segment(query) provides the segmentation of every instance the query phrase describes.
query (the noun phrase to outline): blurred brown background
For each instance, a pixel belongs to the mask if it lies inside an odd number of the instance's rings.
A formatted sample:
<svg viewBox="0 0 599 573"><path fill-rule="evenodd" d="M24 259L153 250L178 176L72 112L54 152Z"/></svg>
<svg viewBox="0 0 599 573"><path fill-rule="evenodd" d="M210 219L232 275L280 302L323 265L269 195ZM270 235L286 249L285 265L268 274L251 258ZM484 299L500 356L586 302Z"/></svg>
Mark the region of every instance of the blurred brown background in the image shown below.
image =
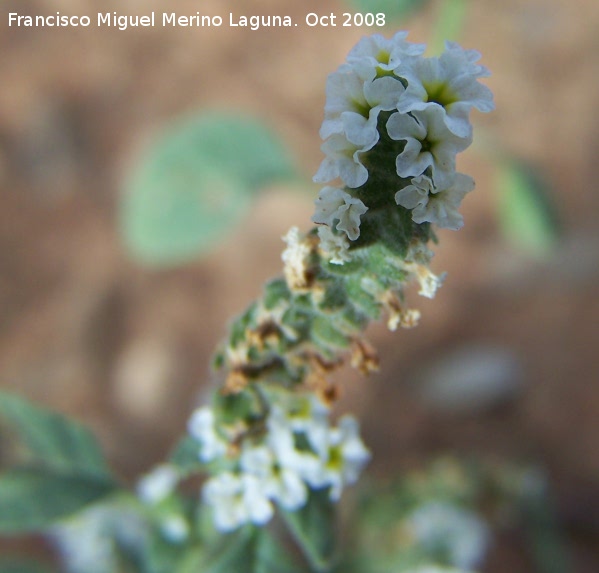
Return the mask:
<svg viewBox="0 0 599 573"><path fill-rule="evenodd" d="M0 1L0 386L83 420L96 431L117 471L129 480L161 459L184 429L187 416L210 384L209 359L231 316L241 311L259 292L264 280L280 271L281 236L293 223L308 229L314 194L280 186L266 191L234 234L205 258L171 270L152 270L132 261L122 246L116 222L123 179L157 129L187 113L212 107L236 109L262 117L290 146L307 178L321 162L318 132L323 113L325 79L368 28L228 28L153 28L131 29L7 28L7 14L92 14L116 10L128 14L167 10L166 3L106 0ZM599 4L594 0L504 0L471 2L461 44L479 50L493 75L486 82L495 93L497 111L487 116L473 113L482 143L461 158L461 170L475 176L478 189L464 202L465 227L460 233L442 232L433 268L450 274L434 302L412 296L424 316L417 330L388 333L382 324L373 326L369 336L381 351L382 372L368 380L344 371L344 394L339 410L357 410L375 455L370 472L383 477L443 452L483 453L508 460L534 462L547 469L555 485L559 513L573 547L575 572L599 571L599 290L599 199L595 174L599 145L599 34ZM498 230L493 185L495 173L488 151L502 147L539 167L551 184L564 235L555 253L545 261L533 260L508 243ZM307 12L342 14L348 7L339 0L310 0L294 3L277 0L172 0L167 9L182 14L290 14L302 23ZM430 389L435 367L448 368L447 361L457 362L458 375L477 377L491 389L481 397L468 390L453 406ZM519 540L515 538L494 547L489 571L530 571ZM398 27L410 29L410 40L426 43L439 6L434 3ZM419 389L429 387L428 401Z"/></svg>

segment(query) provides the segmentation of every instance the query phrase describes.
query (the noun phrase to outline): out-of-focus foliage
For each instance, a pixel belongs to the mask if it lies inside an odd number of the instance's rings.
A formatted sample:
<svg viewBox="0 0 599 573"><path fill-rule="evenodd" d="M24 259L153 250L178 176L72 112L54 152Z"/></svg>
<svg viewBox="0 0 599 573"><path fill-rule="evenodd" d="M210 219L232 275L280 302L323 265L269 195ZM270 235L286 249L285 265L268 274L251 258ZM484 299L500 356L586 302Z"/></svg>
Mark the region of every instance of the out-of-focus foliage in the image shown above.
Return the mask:
<svg viewBox="0 0 599 573"><path fill-rule="evenodd" d="M204 253L232 231L233 227L248 210L253 196L267 185L275 181L294 177L295 171L285 146L263 123L255 119L225 112L204 112L167 129L144 154L125 185L125 193L121 206L121 229L126 245L133 256L141 262L158 266L176 265L191 260Z"/></svg>
<svg viewBox="0 0 599 573"><path fill-rule="evenodd" d="M231 534L224 539L226 550L222 550L216 553L216 558L205 563L201 563L201 568L196 570L206 573L229 573L235 571L243 571L249 573L273 573L279 571L289 573L300 573L301 569L295 564L277 541L266 529L247 526L237 532Z"/></svg>
<svg viewBox="0 0 599 573"><path fill-rule="evenodd" d="M32 405L18 397L2 392L0 396L0 419L20 440L25 451L22 464L0 474L0 534L14 534L40 530L59 518L73 513L90 503L94 502L113 492L116 485L108 470L94 436L80 424Z"/></svg>
<svg viewBox="0 0 599 573"><path fill-rule="evenodd" d="M348 4L353 7L356 11L363 13L384 13L388 22L391 21L398 21L408 16L422 8L429 3L429 0L348 0Z"/></svg>
<svg viewBox="0 0 599 573"><path fill-rule="evenodd" d="M467 13L467 0L442 0L439 6L439 14L435 22L433 30L431 34L430 49L433 54L439 54L443 51L444 45L446 40L458 42L463 28Z"/></svg>
<svg viewBox="0 0 599 573"><path fill-rule="evenodd" d="M476 571L484 564L496 530L518 531L527 546L530 561L540 573L563 573L570 570L565 545L556 522L549 490L544 476L536 468L515 466L496 462L465 462L452 458L441 458L424 470L411 472L384 488L377 484L363 489L361 502L352 528L350 553L343 572L386 573L390 571L409 571L430 565Z"/></svg>
<svg viewBox="0 0 599 573"><path fill-rule="evenodd" d="M53 573L53 571L47 567L35 561L8 557L0 559L0 573Z"/></svg>
<svg viewBox="0 0 599 573"><path fill-rule="evenodd" d="M496 182L498 197L498 212L500 224L505 235L520 251L537 258L545 258L551 253L558 239L558 228L556 211L551 198L547 185L540 176L531 166L515 160L508 160L499 165Z"/></svg>
<svg viewBox="0 0 599 573"><path fill-rule="evenodd" d="M323 572L330 571L335 552L335 512L332 501L328 498L328 489L311 493L310 502L300 510L292 512L281 512L294 538L306 556L314 571Z"/></svg>

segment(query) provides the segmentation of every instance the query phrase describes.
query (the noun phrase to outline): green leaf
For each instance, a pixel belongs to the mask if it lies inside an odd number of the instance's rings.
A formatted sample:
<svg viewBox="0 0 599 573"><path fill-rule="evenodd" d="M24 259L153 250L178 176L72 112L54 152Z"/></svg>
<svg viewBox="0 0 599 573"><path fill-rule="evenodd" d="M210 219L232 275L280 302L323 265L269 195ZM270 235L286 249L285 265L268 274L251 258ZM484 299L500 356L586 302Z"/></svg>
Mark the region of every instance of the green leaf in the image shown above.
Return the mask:
<svg viewBox="0 0 599 573"><path fill-rule="evenodd" d="M555 207L552 202L547 186L533 169L516 161L509 161L500 166L497 177L497 188L498 192L500 224L504 233L509 240L523 252L534 257L543 258L550 255L558 240L559 234Z"/></svg>
<svg viewBox="0 0 599 573"><path fill-rule="evenodd" d="M440 54L444 49L445 40L458 41L461 35L465 20L467 11L467 0L442 0L440 6L440 11L438 16L431 36L430 47L430 51L434 54Z"/></svg>
<svg viewBox="0 0 599 573"><path fill-rule="evenodd" d="M233 572L254 573L301 573L301 569L295 564L268 531L262 528L246 527L238 532L225 537L225 542L221 544L217 554L198 570L204 573L229 573Z"/></svg>
<svg viewBox="0 0 599 573"><path fill-rule="evenodd" d="M266 309L271 310L277 307L279 303L288 301L291 297L291 293L285 279L274 279L267 283L265 287L263 300Z"/></svg>
<svg viewBox="0 0 599 573"><path fill-rule="evenodd" d="M140 262L160 266L179 264L190 260L205 252L229 233L247 211L254 193L273 181L295 177L295 172L284 146L262 123L254 119L233 114L210 112L190 119L166 131L145 155L135 169L125 187L125 194L121 207L121 228L126 246Z"/></svg>
<svg viewBox="0 0 599 573"><path fill-rule="evenodd" d="M387 24L390 24L392 20L398 21L405 18L418 10L423 8L428 2L428 0L348 0L348 4L352 6L357 12L366 13L374 13L372 14L383 13L386 15Z"/></svg>
<svg viewBox="0 0 599 573"><path fill-rule="evenodd" d="M50 573L53 571L39 562L27 559L7 557L0 559L0 573Z"/></svg>
<svg viewBox="0 0 599 573"><path fill-rule="evenodd" d="M95 437L83 426L56 413L51 412L34 405L19 397L0 391L0 419L4 420L16 433L27 447L36 461L50 467L76 473L81 472L105 476L109 475L109 470Z"/></svg>
<svg viewBox="0 0 599 573"><path fill-rule="evenodd" d="M116 487L114 481L96 476L78 474L76 475L38 468L22 468L9 471L0 476L0 534L20 534L41 531L58 519L65 517L102 498L115 491Z"/></svg>
<svg viewBox="0 0 599 573"><path fill-rule="evenodd" d="M332 569L335 549L335 515L334 506L329 498L328 489L316 491L312 491L308 503L302 509L293 512L285 511L281 512L290 531L314 570L320 573L326 573Z"/></svg>
<svg viewBox="0 0 599 573"><path fill-rule="evenodd" d="M323 315L316 317L313 322L312 331L312 338L315 343L326 348L341 349L347 348L349 345L349 339L342 333L334 327L330 318Z"/></svg>
<svg viewBox="0 0 599 573"><path fill-rule="evenodd" d="M186 436L179 441L170 457L170 462L178 468L184 475L193 473L202 467L199 457L200 445L196 440L189 436Z"/></svg>

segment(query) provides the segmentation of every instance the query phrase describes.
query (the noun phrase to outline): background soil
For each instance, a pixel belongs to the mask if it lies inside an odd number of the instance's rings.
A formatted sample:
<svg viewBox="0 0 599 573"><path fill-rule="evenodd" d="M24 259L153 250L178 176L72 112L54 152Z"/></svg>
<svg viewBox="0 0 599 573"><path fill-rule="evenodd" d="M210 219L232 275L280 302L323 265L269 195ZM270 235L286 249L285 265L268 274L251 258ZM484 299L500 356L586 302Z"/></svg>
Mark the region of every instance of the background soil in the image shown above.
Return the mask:
<svg viewBox="0 0 599 573"><path fill-rule="evenodd" d="M308 181L321 159L318 129L322 118L325 79L364 32L360 28L184 29L8 29L6 13L17 10L20 14L162 11L162 3L107 0L3 1L0 29L0 386L83 420L95 430L117 471L129 480L161 459L183 430L188 415L210 384L209 359L229 320L259 293L263 280L280 272L281 235L294 223L308 228L316 186L268 189L233 235L205 258L174 269L158 271L141 266L126 254L117 229L122 182L144 146L163 125L202 108L239 109L263 118L288 143ZM464 203L465 227L460 233L443 232L433 267L450 275L435 301L417 301L424 317L418 329L391 334L378 324L369 333L381 353L382 373L367 380L345 371L340 410L354 410L363 418L365 437L376 455L369 471L384 477L441 453L460 452L535 463L546 469L555 487L559 516L571 543L575 572L599 572L599 357L598 353L599 203L595 173L599 144L599 57L599 4L595 0L472 1L461 44L480 50L493 74L486 82L496 95L497 112L473 117L484 142L461 158L461 170L475 176L478 189ZM492 157L507 151L537 165L550 183L562 226L562 241L548 261L531 260L498 232ZM470 361L489 349L503 357L495 369L510 367L500 398L454 408L421 399L418 382L427 379L429 368L464 350ZM290 14L302 22L307 12L341 14L347 7L339 1L209 0L202 2L172 0L168 9L180 13ZM530 564L516 536L494 547L488 571L531 571ZM427 9L399 26L411 30L410 40L426 42L439 5L432 1Z"/></svg>

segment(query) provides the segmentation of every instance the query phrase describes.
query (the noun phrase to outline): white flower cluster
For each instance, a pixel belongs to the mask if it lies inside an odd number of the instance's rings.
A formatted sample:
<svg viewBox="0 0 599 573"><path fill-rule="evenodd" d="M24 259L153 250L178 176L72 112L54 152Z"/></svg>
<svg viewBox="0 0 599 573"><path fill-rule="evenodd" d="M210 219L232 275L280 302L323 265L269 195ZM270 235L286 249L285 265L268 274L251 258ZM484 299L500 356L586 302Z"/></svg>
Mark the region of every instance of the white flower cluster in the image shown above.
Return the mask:
<svg viewBox="0 0 599 573"><path fill-rule="evenodd" d="M457 210L464 195L475 187L471 177L456 172L456 154L469 146L472 140L472 130L468 114L473 107L486 113L494 108L492 92L477 80L490 74L486 68L477 64L480 54L473 50L465 50L455 43L447 42L445 50L440 57L423 57L425 46L408 42L406 32L399 32L389 40L377 34L364 38L351 50L344 64L328 77L326 89L325 117L319 134L325 141L322 148L326 156L314 178L315 182L326 183L339 178L347 190L358 189L370 178L365 157L376 156L378 142L394 149L395 173L409 183L395 192L396 204L412 211L412 218L417 223L430 222L444 228L459 229L464 222ZM344 239L355 240L359 235L360 216L367 211L367 198L361 194L360 199L341 189L325 187L316 202L317 209L312 221L329 227L322 238L335 243L338 262L344 262L338 252ZM343 233L342 238L334 241L332 237L340 236L333 229Z"/></svg>
<svg viewBox="0 0 599 573"><path fill-rule="evenodd" d="M370 455L360 438L358 424L352 417L346 416L340 419L338 427L329 426L329 410L314 397L302 396L294 400L292 408L278 404L273 406L266 421L266 434L259 439L248 437L244 439L231 467L212 476L204 485L203 494L204 501L213 508L215 527L224 533L249 522L262 526L274 515L274 503L286 510L298 510L307 503L310 489L329 489L330 499L337 502L345 485L354 483ZM199 453L200 459L207 462L217 461L224 456L226 441L219 433L212 410L204 406L194 413L189 424L190 433L200 444Z"/></svg>

